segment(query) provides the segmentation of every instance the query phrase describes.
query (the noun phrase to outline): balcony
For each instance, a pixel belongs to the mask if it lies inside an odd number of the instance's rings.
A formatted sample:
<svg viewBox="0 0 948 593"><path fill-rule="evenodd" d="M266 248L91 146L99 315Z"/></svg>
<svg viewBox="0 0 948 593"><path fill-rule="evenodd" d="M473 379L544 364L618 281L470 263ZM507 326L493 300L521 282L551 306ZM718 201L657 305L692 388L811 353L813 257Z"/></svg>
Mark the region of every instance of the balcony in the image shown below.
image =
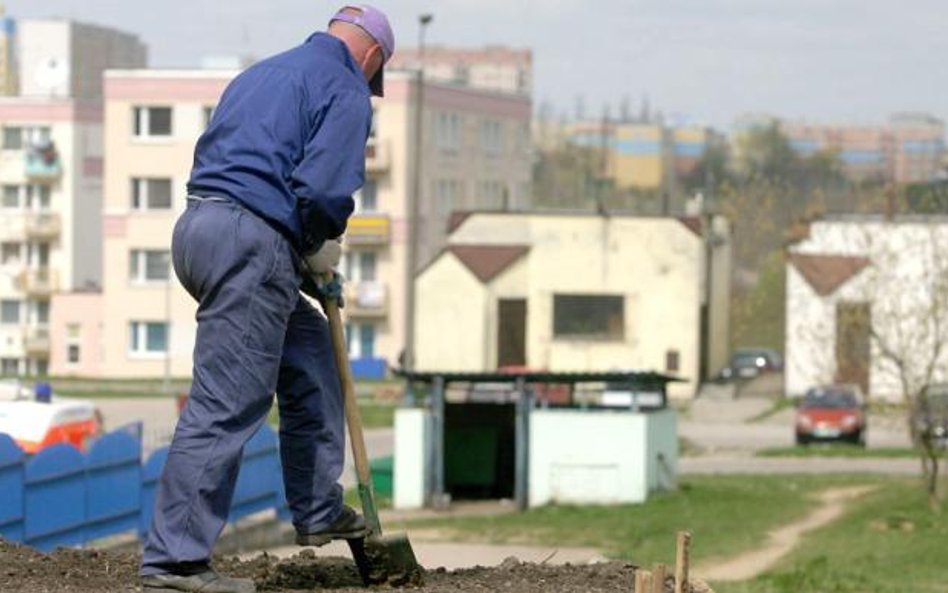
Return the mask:
<svg viewBox="0 0 948 593"><path fill-rule="evenodd" d="M384 246L390 242L391 230L391 223L387 214L354 214L348 224L345 240L347 244L363 246Z"/></svg>
<svg viewBox="0 0 948 593"><path fill-rule="evenodd" d="M364 282L355 282L346 284L345 301L345 310L348 317L385 317L388 313L388 287L383 283L376 281L368 281Z"/></svg>
<svg viewBox="0 0 948 593"><path fill-rule="evenodd" d="M385 172L389 170L390 166L390 159L389 142L386 140L380 140L376 138L370 138L365 148L366 171L376 173Z"/></svg>
<svg viewBox="0 0 948 593"><path fill-rule="evenodd" d="M48 354L50 350L50 336L48 327L45 326L29 327L24 336L24 348L27 354L33 356L40 354Z"/></svg>
<svg viewBox="0 0 948 593"><path fill-rule="evenodd" d="M25 176L31 181L46 181L46 182L58 180L62 174L62 167L58 152L52 142L47 144L34 146L28 150L25 160Z"/></svg>
<svg viewBox="0 0 948 593"><path fill-rule="evenodd" d="M42 213L28 213L25 219L25 224L26 236L31 239L53 239L59 236L61 229L61 222L58 213L44 212Z"/></svg>
<svg viewBox="0 0 948 593"><path fill-rule="evenodd" d="M54 271L47 268L34 268L23 271L18 278L17 288L30 296L39 297L48 297L58 289L58 278Z"/></svg>

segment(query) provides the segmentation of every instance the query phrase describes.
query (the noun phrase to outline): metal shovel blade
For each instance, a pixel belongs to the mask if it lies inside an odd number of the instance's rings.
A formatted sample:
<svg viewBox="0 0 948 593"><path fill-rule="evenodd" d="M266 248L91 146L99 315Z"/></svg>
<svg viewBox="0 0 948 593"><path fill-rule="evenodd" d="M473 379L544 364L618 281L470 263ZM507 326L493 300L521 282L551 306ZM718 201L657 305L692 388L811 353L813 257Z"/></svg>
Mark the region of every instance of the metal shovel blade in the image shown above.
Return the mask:
<svg viewBox="0 0 948 593"><path fill-rule="evenodd" d="M366 586L384 584L397 587L407 586L412 587L422 586L424 581L424 569L418 564L407 536L403 534L394 534L390 535L371 535L364 539L353 539L348 541L354 559L363 582Z"/></svg>

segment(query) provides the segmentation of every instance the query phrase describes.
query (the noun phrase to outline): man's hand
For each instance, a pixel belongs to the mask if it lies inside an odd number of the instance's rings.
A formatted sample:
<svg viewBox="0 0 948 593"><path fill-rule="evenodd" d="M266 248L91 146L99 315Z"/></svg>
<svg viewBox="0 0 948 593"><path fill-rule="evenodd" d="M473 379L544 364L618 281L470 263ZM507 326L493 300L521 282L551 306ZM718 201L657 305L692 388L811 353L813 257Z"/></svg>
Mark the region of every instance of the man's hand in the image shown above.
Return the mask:
<svg viewBox="0 0 948 593"><path fill-rule="evenodd" d="M335 239L333 240L326 240L318 250L304 257L303 261L311 275L317 276L334 273L335 269L338 265L341 257L342 249L340 240ZM313 278L318 282L319 278Z"/></svg>
<svg viewBox="0 0 948 593"><path fill-rule="evenodd" d="M345 305L343 291L344 277L337 272L332 272L331 279L314 274L310 274L304 275L300 289L303 293L319 302L324 311L326 310L326 301L329 299L334 300L341 310Z"/></svg>

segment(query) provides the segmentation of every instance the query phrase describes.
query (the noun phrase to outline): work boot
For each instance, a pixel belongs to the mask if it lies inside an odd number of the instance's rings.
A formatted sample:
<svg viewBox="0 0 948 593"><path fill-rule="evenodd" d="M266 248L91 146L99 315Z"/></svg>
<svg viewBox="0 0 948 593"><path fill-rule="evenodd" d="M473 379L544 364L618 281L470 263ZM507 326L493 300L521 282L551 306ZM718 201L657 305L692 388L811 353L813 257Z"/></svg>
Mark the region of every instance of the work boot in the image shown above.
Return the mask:
<svg viewBox="0 0 948 593"><path fill-rule="evenodd" d="M222 576L210 569L199 574L187 575L163 574L144 576L140 579L144 593L171 593L188 592L211 593L256 593L255 583L249 579L239 579Z"/></svg>
<svg viewBox="0 0 948 593"><path fill-rule="evenodd" d="M344 505L341 514L330 525L319 531L313 532L302 532L297 529L296 544L303 546L323 546L336 539L359 539L367 536L368 532L365 522L362 516L349 506Z"/></svg>

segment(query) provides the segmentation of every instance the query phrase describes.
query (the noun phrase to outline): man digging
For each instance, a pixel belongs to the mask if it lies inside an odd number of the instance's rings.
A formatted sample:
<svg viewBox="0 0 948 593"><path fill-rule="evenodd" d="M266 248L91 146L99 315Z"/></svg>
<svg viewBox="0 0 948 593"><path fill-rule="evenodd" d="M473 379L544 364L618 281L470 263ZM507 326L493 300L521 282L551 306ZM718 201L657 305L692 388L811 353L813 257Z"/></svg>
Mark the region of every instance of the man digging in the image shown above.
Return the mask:
<svg viewBox="0 0 948 593"><path fill-rule="evenodd" d="M309 294L325 274L334 274L341 255L340 238L354 207L351 196L364 182L364 150L372 119L370 94L383 94L383 67L394 51L394 37L385 14L367 5L345 6L331 19L327 33L316 32L300 46L256 64L235 78L225 91L210 124L197 143L186 210L176 223L172 240L173 266L181 283L198 303L192 389L178 423L157 491L154 518L146 540L140 572L144 592L197 591L208 593L254 593L253 581L219 576L210 566L211 552L228 516L243 447L267 417L276 391L280 417L280 449L287 498L300 545L321 545L333 540L365 537L364 518L343 504L339 480L344 462L343 402L325 318L299 293L304 286ZM331 288L323 298L337 298L339 286L335 280Z"/></svg>

